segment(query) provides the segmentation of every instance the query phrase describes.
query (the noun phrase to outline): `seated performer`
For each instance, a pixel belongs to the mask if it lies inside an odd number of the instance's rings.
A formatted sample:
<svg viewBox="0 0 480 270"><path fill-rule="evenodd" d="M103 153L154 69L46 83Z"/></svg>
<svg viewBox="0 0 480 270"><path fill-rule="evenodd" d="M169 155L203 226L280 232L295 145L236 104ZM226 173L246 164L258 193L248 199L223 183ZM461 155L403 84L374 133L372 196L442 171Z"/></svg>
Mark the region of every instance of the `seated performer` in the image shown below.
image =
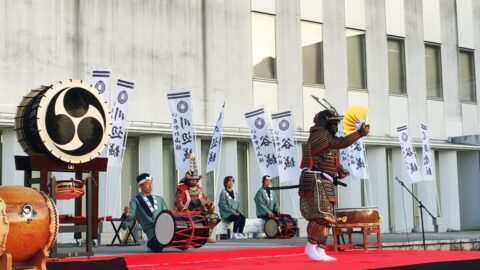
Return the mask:
<svg viewBox="0 0 480 270"><path fill-rule="evenodd" d="M233 188L235 180L233 176L228 176L224 178L224 185L225 189L221 192L218 206L219 204L220 215L222 219L228 222L234 222L233 228L232 239L243 239L247 238L243 235L243 230L245 225L246 217L239 211L240 203L240 199L237 192L234 191Z"/></svg>
<svg viewBox="0 0 480 270"><path fill-rule="evenodd" d="M154 236L154 224L156 216L163 210L168 209L164 200L161 196L152 195L153 181L152 177L147 173L143 173L138 176L136 180L141 192L130 200L129 207L124 207L124 212L122 216L127 222L132 222L135 218L141 226L148 239L147 247L148 251L161 252L163 248Z"/></svg>
<svg viewBox="0 0 480 270"><path fill-rule="evenodd" d="M314 126L310 128L310 135L307 142L303 148L303 156L301 165L302 171L299 185L300 209L303 217L309 221L307 228L308 241L305 247L305 253L310 259L318 261L329 261L337 259L325 254L324 248L327 240L330 228L337 222L334 212L336 201L334 186L338 179L345 178L348 174L339 163L339 154L338 149L345 148L369 133L369 125L362 124L358 130L345 137L340 138L336 136L338 125L341 118L332 106L330 109L324 110L315 115L314 120Z"/></svg>
<svg viewBox="0 0 480 270"><path fill-rule="evenodd" d="M272 185L271 179L269 175L262 176L262 186L257 192L254 198L255 203L256 207L256 214L258 218L267 219L271 217L278 216L279 214L279 204L274 192L269 189Z"/></svg>
<svg viewBox="0 0 480 270"><path fill-rule="evenodd" d="M177 186L175 205L177 211L198 211L202 213L202 215L206 216L208 220L210 228L210 234L213 229L220 221L219 216L215 212L215 206L206 195L198 182L203 177L198 175L195 162L195 158L192 153L190 157L190 169L186 173L184 178L180 182L182 183ZM216 241L209 237L207 242L212 243Z"/></svg>

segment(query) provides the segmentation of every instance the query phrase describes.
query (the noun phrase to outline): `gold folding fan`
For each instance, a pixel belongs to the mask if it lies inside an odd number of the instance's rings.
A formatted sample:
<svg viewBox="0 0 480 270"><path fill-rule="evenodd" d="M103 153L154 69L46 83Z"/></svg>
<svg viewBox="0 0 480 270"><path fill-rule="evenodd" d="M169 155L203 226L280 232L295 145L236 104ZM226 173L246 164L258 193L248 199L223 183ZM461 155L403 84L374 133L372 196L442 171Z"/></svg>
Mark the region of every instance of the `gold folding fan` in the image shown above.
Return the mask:
<svg viewBox="0 0 480 270"><path fill-rule="evenodd" d="M368 108L360 106L353 106L349 108L345 114L343 119L344 131L344 132L347 136L358 129L356 124L359 122L366 122L366 121L368 114Z"/></svg>

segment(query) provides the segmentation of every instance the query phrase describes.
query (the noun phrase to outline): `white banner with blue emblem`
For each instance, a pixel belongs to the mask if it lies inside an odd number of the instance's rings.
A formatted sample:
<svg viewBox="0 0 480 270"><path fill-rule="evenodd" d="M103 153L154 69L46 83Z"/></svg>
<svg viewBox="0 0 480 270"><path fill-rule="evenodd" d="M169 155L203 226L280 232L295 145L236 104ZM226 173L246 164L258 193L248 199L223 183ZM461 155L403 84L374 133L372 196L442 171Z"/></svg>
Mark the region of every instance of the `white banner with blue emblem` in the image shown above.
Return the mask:
<svg viewBox="0 0 480 270"><path fill-rule="evenodd" d="M421 124L422 146L422 172L424 180L430 181L434 181L433 172L432 157L431 153L430 142L428 134L428 129L426 124Z"/></svg>
<svg viewBox="0 0 480 270"><path fill-rule="evenodd" d="M340 156L340 162L343 168L349 172L350 176L355 179L369 179L368 170L366 159L364 143L362 137L350 146L339 150ZM337 137L344 137L345 135L343 128L343 120L338 124L338 128Z"/></svg>
<svg viewBox="0 0 480 270"><path fill-rule="evenodd" d="M220 152L222 137L223 122L224 118L225 102L224 102L221 109L214 131L211 142L207 159L206 173L213 171L218 167L220 156Z"/></svg>
<svg viewBox="0 0 480 270"><path fill-rule="evenodd" d="M191 153L196 154L195 143L194 128L192 114L191 96L189 91L181 91L177 92L172 92L167 95L171 117L172 133L174 146L175 164L177 169L189 169L189 158Z"/></svg>
<svg viewBox="0 0 480 270"><path fill-rule="evenodd" d="M118 79L116 88L112 96L112 99L110 105L112 112L112 129L110 133L110 138L107 149L108 161L108 166L118 167L122 166L124 152L128 129L128 114L133 94L134 82L122 79Z"/></svg>
<svg viewBox="0 0 480 270"><path fill-rule="evenodd" d="M399 127L398 126L397 131L400 142L402 155L403 157L407 173L412 183L418 182L422 180L422 176L419 169L417 161L416 151L411 142L411 138L408 131L408 128L406 125Z"/></svg>
<svg viewBox="0 0 480 270"><path fill-rule="evenodd" d="M277 113L271 115L272 121L273 136L275 144L278 172L281 183L293 182L298 181L301 172L297 155L296 145L294 141L292 115L291 111L286 111Z"/></svg>
<svg viewBox="0 0 480 270"><path fill-rule="evenodd" d="M270 130L266 115L263 108L259 109L256 109L249 112L245 113L245 116L250 133L251 138L259 166L261 171L263 175L268 175L273 178L278 176L277 163L274 142Z"/></svg>
<svg viewBox="0 0 480 270"><path fill-rule="evenodd" d="M94 69L92 73L92 79L91 83L103 97L105 101L107 101L110 108L110 70L106 69Z"/></svg>

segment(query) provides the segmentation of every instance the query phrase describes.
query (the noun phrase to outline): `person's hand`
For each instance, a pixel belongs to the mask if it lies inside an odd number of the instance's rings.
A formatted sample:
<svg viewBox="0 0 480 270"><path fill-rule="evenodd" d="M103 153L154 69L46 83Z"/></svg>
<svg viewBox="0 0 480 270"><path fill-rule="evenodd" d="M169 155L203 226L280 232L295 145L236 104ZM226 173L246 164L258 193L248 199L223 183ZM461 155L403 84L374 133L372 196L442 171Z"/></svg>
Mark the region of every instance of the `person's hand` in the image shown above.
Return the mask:
<svg viewBox="0 0 480 270"><path fill-rule="evenodd" d="M126 208L125 206L123 213L128 216L130 212L130 208L127 206Z"/></svg>
<svg viewBox="0 0 480 270"><path fill-rule="evenodd" d="M271 217L269 218L274 217L274 213L270 211L267 212L268 217Z"/></svg>
<svg viewBox="0 0 480 270"><path fill-rule="evenodd" d="M362 136L365 136L369 134L370 125L368 124L362 123L361 127L360 127L359 131Z"/></svg>
<svg viewBox="0 0 480 270"><path fill-rule="evenodd" d="M241 214L237 211L235 211L234 210L233 215L237 216Z"/></svg>

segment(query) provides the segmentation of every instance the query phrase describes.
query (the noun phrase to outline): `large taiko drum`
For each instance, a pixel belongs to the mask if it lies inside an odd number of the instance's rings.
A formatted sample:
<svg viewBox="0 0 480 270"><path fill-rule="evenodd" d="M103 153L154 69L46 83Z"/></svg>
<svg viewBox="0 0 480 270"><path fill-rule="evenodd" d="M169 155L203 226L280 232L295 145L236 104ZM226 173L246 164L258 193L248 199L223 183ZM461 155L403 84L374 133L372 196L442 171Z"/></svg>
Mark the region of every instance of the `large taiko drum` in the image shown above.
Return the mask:
<svg viewBox="0 0 480 270"><path fill-rule="evenodd" d="M269 218L265 221L264 228L265 235L269 238L279 238L286 239L294 237L296 235L298 228L295 219L289 215L285 214L281 214L281 215Z"/></svg>
<svg viewBox="0 0 480 270"><path fill-rule="evenodd" d="M77 80L68 80L52 85L40 87L31 91L21 102L18 107L15 119L15 127L19 144L27 154L49 154L67 163L81 163L89 161L97 157L106 146L108 141L111 122L111 113L106 102L98 91L90 85Z"/></svg>
<svg viewBox="0 0 480 270"><path fill-rule="evenodd" d="M336 215L338 224L369 224L367 223L376 224L381 223L381 218L378 211L378 207L365 207L361 208L341 208L335 210Z"/></svg>
<svg viewBox="0 0 480 270"><path fill-rule="evenodd" d="M39 252L43 250L47 251L55 241L58 233L58 228L59 224L57 210L51 199L43 193L31 188L15 186L0 186L0 255L7 253L11 254L13 263L31 260Z"/></svg>
<svg viewBox="0 0 480 270"><path fill-rule="evenodd" d="M202 212L184 211L175 211L165 210L160 212L155 221L154 227L155 237L162 246L167 247L178 248L184 250L191 247L200 248L208 241L210 227L207 218L200 213Z"/></svg>

